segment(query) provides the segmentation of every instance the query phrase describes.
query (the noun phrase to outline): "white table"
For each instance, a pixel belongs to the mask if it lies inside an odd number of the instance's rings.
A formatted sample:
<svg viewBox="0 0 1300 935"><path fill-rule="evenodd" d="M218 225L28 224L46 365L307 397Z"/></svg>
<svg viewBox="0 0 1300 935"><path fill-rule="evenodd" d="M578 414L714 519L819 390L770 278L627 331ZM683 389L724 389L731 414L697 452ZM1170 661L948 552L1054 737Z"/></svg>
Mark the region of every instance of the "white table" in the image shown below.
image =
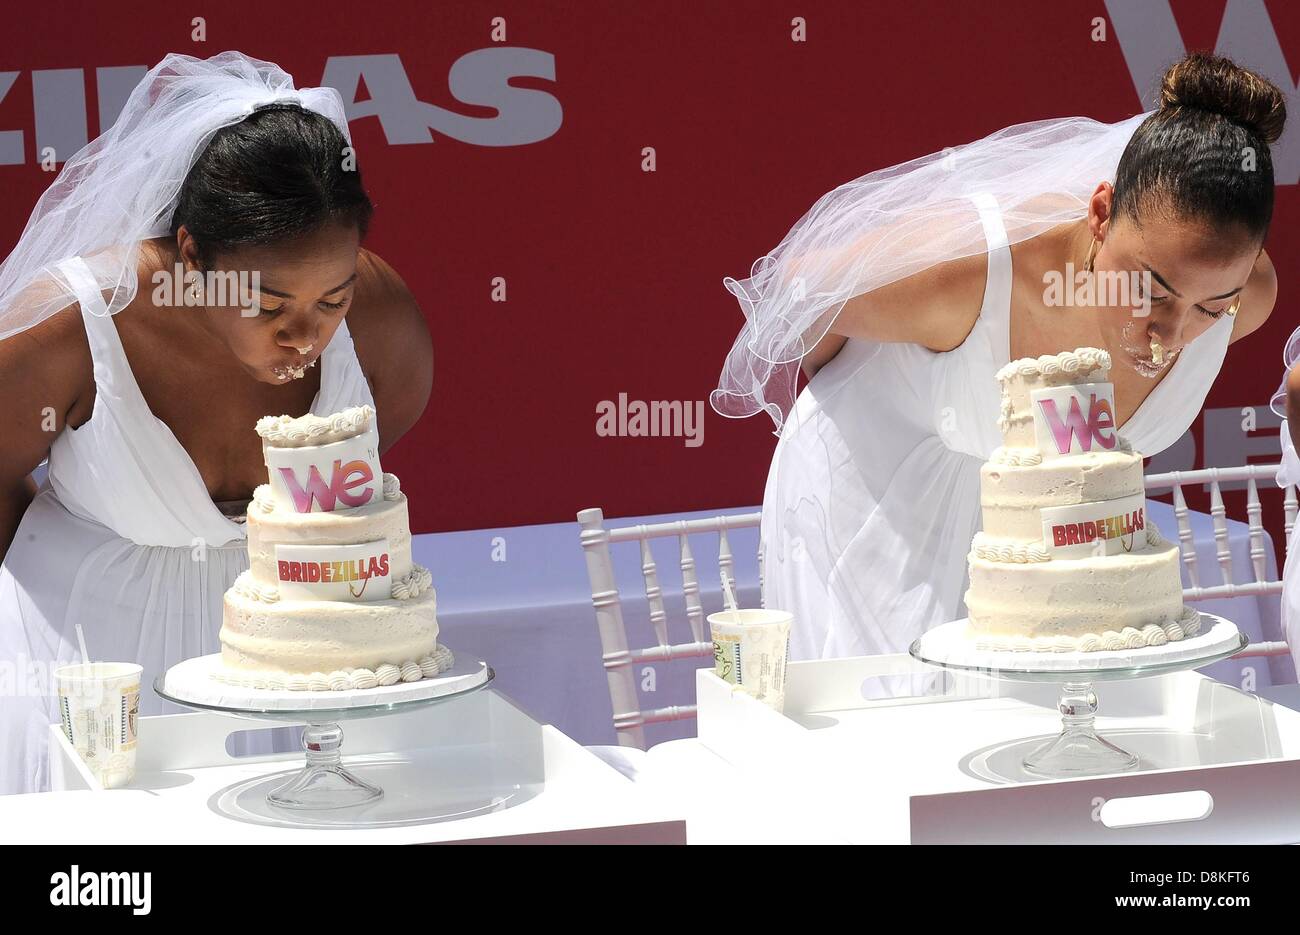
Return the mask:
<svg viewBox="0 0 1300 935"><path fill-rule="evenodd" d="M664 742L649 749L636 781L663 801L666 807L685 818L687 843L693 845L726 844L848 844L849 840L833 828L814 818L796 822L790 819L786 802L777 800L694 737Z"/></svg>
<svg viewBox="0 0 1300 935"><path fill-rule="evenodd" d="M301 767L302 755L238 757L226 753L225 739L234 731L259 729L274 722L241 719L207 712L140 719L137 776L128 789L84 789L94 781L54 725L52 776L59 791L0 797L0 823L7 843L145 843L152 844L281 843L342 844L475 842L480 843L685 843L684 820L660 801L550 726L537 723L501 694L489 688L451 701L392 716L344 722L344 766L385 788L384 802L404 811L407 823L365 827L301 827L299 812L277 812L269 821L259 812L266 776ZM367 812L350 809L324 813L301 813L310 820L346 818L363 823ZM417 816L465 809L469 804L478 810L469 817L419 820Z"/></svg>
<svg viewBox="0 0 1300 935"><path fill-rule="evenodd" d="M1099 729L1142 757L1141 770L1114 775L1061 779L1001 775L1060 729L1055 685L994 684L977 677L958 678L940 691L910 698L865 698L864 680L890 673L930 671L904 655L793 662L784 715L734 691L710 672L699 673L700 739L676 741L650 750L638 780L685 812L688 843L762 842L905 843L909 841L1079 843L1300 842L1300 805L1293 793L1300 776L1300 715L1192 672L1100 684ZM1208 796L1210 808L1195 818L1168 822L1153 810L1196 808L1199 802L1168 802L1170 792ZM1127 825L1115 813L1097 812L1100 805L1129 811Z"/></svg>

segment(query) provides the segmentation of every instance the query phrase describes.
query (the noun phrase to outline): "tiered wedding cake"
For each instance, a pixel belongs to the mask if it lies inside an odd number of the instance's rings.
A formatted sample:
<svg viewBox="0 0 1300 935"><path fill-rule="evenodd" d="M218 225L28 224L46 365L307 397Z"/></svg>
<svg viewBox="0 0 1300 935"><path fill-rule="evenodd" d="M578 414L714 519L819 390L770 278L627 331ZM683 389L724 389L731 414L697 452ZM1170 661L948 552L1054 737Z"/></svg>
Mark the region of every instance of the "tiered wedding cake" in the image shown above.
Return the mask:
<svg viewBox="0 0 1300 935"><path fill-rule="evenodd" d="M1143 458L1116 430L1113 388L1107 380L1111 359L1105 350L1085 347L1056 355L1012 361L996 374L1003 394L999 424L1004 443L981 468L982 531L975 536L969 558L970 586L965 595L972 637L980 648L1023 651L1082 652L1144 648L1195 635L1200 627L1199 612L1182 604L1178 546L1162 538L1154 524L1146 522Z"/></svg>
<svg viewBox="0 0 1300 935"><path fill-rule="evenodd" d="M428 570L412 562L407 502L395 475L381 473L372 407L362 405L329 416L265 417L256 423L271 483L257 487L247 513L247 544L250 566L224 595L221 666L214 677L224 682L251 687L296 690L360 690L430 677L451 666L451 653L437 644L436 597Z"/></svg>

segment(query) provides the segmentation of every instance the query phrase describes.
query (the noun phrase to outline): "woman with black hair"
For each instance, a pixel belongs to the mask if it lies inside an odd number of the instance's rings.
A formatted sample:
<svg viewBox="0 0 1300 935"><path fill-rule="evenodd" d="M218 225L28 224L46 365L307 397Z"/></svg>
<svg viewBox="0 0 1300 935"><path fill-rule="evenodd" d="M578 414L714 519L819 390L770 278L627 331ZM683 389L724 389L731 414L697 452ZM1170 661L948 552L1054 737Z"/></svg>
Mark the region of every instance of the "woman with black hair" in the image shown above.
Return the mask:
<svg viewBox="0 0 1300 935"><path fill-rule="evenodd" d="M45 735L56 716L52 669L80 657L75 627L80 623L92 659L139 662L145 668L140 714L163 710L148 686L169 664L219 650L222 595L248 563L241 514L266 472L254 423L266 414L327 414L362 404L375 407L382 454L421 417L432 385L432 353L427 326L411 295L393 269L361 246L372 212L351 147L341 100L331 88L297 89L279 67L231 52L209 60L170 55L145 77L110 130L67 161L0 273L0 392L7 401L0 423L0 661L13 673L0 706L0 795L47 788ZM38 490L30 474L48 457L48 477Z"/></svg>
<svg viewBox="0 0 1300 935"><path fill-rule="evenodd" d="M967 615L968 555L981 524L981 465L997 456L1013 463L1017 452L1001 452L1001 395L995 375L1010 362L1097 346L1110 354L1116 428L1147 457L1174 445L1196 419L1230 345L1263 326L1274 306L1278 279L1264 247L1272 216L1274 185L1270 148L1284 130L1286 98L1274 84L1225 58L1197 52L1170 66L1163 77L1159 107L1111 125L1076 116L1009 126L981 140L868 174L823 195L746 281L723 280L745 308L746 324L734 344L712 400L719 413L738 418L766 411L780 430L762 503L765 605L794 612L791 659L901 653L923 632ZM1115 300L1082 290L1079 300L1064 299L1088 280L1139 284ZM986 543L1011 555L1024 540ZM809 381L797 392L800 369Z"/></svg>

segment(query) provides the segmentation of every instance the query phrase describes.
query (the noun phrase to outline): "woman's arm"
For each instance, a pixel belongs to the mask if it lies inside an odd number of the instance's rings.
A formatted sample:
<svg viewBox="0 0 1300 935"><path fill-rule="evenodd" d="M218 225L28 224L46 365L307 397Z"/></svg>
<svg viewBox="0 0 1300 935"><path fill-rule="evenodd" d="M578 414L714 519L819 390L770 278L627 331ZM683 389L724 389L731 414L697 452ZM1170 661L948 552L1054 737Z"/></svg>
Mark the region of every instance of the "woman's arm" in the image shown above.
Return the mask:
<svg viewBox="0 0 1300 935"><path fill-rule="evenodd" d="M30 475L48 454L52 442L70 421L78 419L80 408L87 408L93 381L93 367L78 305L71 306L33 327L0 342L0 396L6 403L0 410L0 502L0 561L6 554L18 526L37 489Z"/></svg>
<svg viewBox="0 0 1300 935"><path fill-rule="evenodd" d="M803 359L803 369L809 378L837 354L849 337L884 342L915 343L935 351L949 351L961 345L973 327L980 313L987 279L988 257L981 253L940 263L912 275L848 300L826 334Z"/></svg>
<svg viewBox="0 0 1300 935"><path fill-rule="evenodd" d="M433 352L430 334L424 316L410 291L395 270L378 256L363 249L358 260L358 279L353 307L348 314L349 327L354 336L359 360L370 384L376 407L381 456L420 419L430 397L433 375Z"/></svg>

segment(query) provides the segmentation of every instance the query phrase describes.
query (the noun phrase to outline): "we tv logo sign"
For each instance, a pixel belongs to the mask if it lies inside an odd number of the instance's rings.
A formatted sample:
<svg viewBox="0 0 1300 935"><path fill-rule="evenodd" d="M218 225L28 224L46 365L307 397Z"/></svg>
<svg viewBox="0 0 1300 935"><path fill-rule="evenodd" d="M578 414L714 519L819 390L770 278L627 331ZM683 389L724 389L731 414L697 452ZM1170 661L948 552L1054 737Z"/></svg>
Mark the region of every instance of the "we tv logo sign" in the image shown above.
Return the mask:
<svg viewBox="0 0 1300 935"><path fill-rule="evenodd" d="M376 429L373 423L365 433L326 445L292 448L264 445L265 460L269 471L271 489L278 508L300 513L333 511L353 508L383 500L383 475L378 461Z"/></svg>
<svg viewBox="0 0 1300 935"><path fill-rule="evenodd" d="M1048 458L1098 451L1116 450L1118 444L1113 387L1111 383L1090 383L1042 388L1030 393L1038 449Z"/></svg>

